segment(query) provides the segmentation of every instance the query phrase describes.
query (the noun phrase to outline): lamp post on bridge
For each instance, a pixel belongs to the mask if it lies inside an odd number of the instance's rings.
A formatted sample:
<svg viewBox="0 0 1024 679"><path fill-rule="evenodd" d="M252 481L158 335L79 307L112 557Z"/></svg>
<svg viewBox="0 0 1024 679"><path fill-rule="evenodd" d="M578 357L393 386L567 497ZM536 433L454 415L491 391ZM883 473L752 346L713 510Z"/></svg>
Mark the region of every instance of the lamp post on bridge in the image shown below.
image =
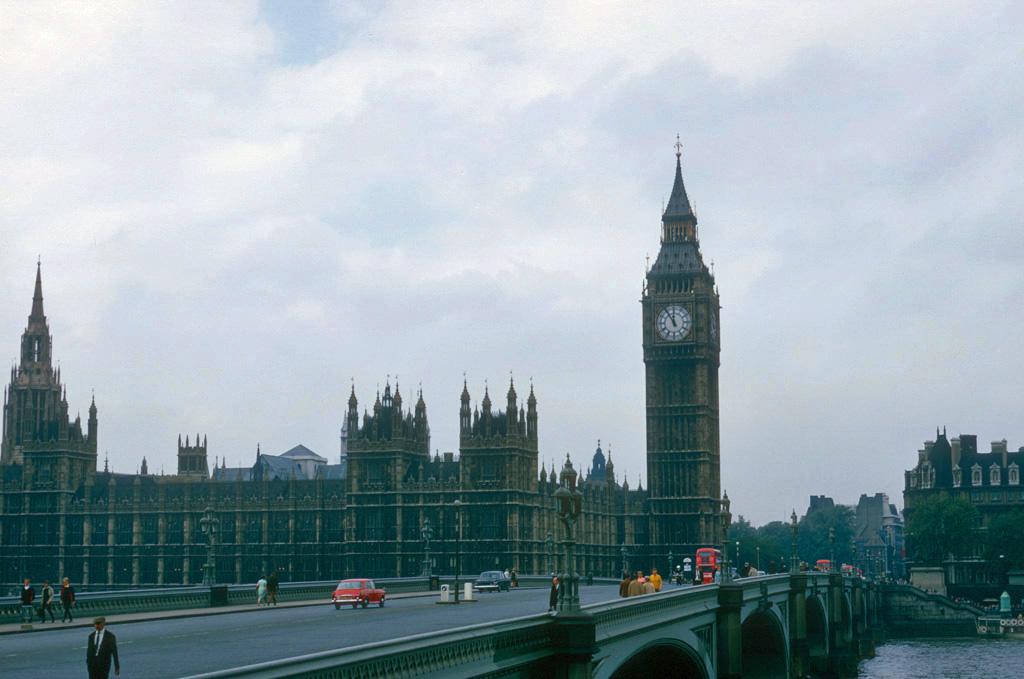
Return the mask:
<svg viewBox="0 0 1024 679"><path fill-rule="evenodd" d="M756 551L756 569L759 575L760 573L760 547L758 544L755 549Z"/></svg>
<svg viewBox="0 0 1024 679"><path fill-rule="evenodd" d="M424 541L425 545L425 555L423 563L423 568L422 575L429 578L431 575L430 542L433 536L433 529L428 518L424 518L423 524L421 528L421 537Z"/></svg>
<svg viewBox="0 0 1024 679"><path fill-rule="evenodd" d="M739 572L740 562L740 542L737 538L735 545L735 552L736 556L735 560L738 577L744 577L748 574Z"/></svg>
<svg viewBox="0 0 1024 679"><path fill-rule="evenodd" d="M200 520L200 526L203 533L207 536L208 544L207 560L204 566L203 584L209 586L216 584L215 554L216 536L219 530L219 525L220 521L215 515L212 507L207 505L203 516Z"/></svg>
<svg viewBox="0 0 1024 679"><path fill-rule="evenodd" d="M830 572L835 572L836 568L835 563L835 531L834 527L830 527L829 530L830 556Z"/></svg>
<svg viewBox="0 0 1024 679"><path fill-rule="evenodd" d="M792 540L791 549L790 574L795 574L799 572L799 565L797 553L798 520L794 509L791 515Z"/></svg>
<svg viewBox="0 0 1024 679"><path fill-rule="evenodd" d="M454 602L459 604L459 592L461 569L461 550L462 528L462 504L461 500L457 499L453 502L456 518L456 564Z"/></svg>
<svg viewBox="0 0 1024 679"><path fill-rule="evenodd" d="M629 571L628 568L628 551L624 542L621 546L620 550L622 562L622 573L628 575Z"/></svg>
<svg viewBox="0 0 1024 679"><path fill-rule="evenodd" d="M566 566L564 578L560 585L557 609L559 613L578 613L580 606L574 551L575 543L573 536L573 529L581 514L582 495L576 488L577 474L573 468L567 452L566 460L560 475L561 485L555 493L558 515L565 528L565 538L563 542L565 550Z"/></svg>
<svg viewBox="0 0 1024 679"><path fill-rule="evenodd" d="M552 531L548 529L545 542L546 552L546 569L549 576L554 574L553 558L554 548L554 544Z"/></svg>
<svg viewBox="0 0 1024 679"><path fill-rule="evenodd" d="M674 556L672 551L669 551L668 556L669 569L668 570L666 576L667 579L671 580L673 576L674 572Z"/></svg>

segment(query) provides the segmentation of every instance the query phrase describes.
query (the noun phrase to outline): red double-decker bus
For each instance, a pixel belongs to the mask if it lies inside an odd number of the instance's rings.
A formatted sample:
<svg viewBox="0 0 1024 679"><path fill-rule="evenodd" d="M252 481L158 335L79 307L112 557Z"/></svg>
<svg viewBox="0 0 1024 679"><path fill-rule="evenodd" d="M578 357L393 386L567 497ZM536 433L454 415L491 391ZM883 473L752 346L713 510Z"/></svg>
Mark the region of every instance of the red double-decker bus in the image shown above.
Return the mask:
<svg viewBox="0 0 1024 679"><path fill-rule="evenodd" d="M711 547L700 548L696 551L695 568L695 581L699 584L709 584L715 582L715 574L719 567L721 559L721 550Z"/></svg>

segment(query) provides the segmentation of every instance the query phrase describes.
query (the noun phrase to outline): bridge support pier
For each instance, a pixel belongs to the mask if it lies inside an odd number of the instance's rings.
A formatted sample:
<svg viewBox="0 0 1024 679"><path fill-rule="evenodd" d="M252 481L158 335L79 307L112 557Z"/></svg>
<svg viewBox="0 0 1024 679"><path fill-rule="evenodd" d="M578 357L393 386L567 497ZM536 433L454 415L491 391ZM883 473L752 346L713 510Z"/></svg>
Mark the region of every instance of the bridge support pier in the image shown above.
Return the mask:
<svg viewBox="0 0 1024 679"><path fill-rule="evenodd" d="M552 672L547 675L558 679L590 679L592 675L592 659L596 649L596 623L590 614L582 611L560 612L553 616L554 620L551 629L551 643L557 650L556 660L551 666Z"/></svg>
<svg viewBox="0 0 1024 679"><path fill-rule="evenodd" d="M874 643L871 634L867 617L867 596L865 590L865 584L859 580L853 581L852 599L853 603L854 639L855 650L858 658L869 658L874 657L875 653Z"/></svg>
<svg viewBox="0 0 1024 679"><path fill-rule="evenodd" d="M717 613L718 643L717 653L718 661L718 679L742 679L742 625L741 616L743 601L743 586L735 584L721 584L719 588L718 597L719 607Z"/></svg>
<svg viewBox="0 0 1024 679"><path fill-rule="evenodd" d="M852 647L852 641L851 636L845 627L842 613L844 601L843 577L835 572L829 574L828 581L829 654L828 659L829 675L836 677L856 676L857 666L857 659Z"/></svg>
<svg viewBox="0 0 1024 679"><path fill-rule="evenodd" d="M790 577L789 612L790 658L791 677L800 678L807 676L810 672L810 652L807 634L806 607L806 596L807 576L799 573L792 573Z"/></svg>

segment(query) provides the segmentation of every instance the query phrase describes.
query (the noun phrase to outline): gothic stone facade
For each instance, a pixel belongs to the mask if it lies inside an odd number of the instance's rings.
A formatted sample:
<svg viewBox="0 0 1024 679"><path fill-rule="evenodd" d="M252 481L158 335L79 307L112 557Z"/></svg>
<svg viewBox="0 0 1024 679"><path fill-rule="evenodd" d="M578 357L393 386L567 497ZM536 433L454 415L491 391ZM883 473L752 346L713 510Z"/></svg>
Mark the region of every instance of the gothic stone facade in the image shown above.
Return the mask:
<svg viewBox="0 0 1024 679"><path fill-rule="evenodd" d="M66 576L88 588L199 583L208 548L199 521L209 507L221 521L215 560L218 582L251 582L275 568L288 580L317 580L359 575L406 576L420 573L426 545L420 530L428 519L434 531L430 546L435 572L454 573L458 551L463 574L506 566L534 574L562 568L560 542L563 532L555 512L556 469L540 466L538 403L532 385L524 404L510 380L504 410L493 405L487 388L475 408L467 384L461 393L459 453L430 454L430 430L422 392L411 410L404 407L399 387L388 384L371 409L360 414L354 386L345 419L346 471L326 465L310 477L283 456L258 455L252 468L208 467L206 439L179 443L176 475L150 475L145 459L136 475L97 470L97 409L92 403L86 432L78 420L70 421L58 371L52 366L52 342L43 312L41 277L38 269L32 311L22 342L21 359L5 395L0 492L0 583ZM647 368L647 444L649 491L616 481L610 449L607 458L599 446L581 483L584 515L577 525L578 571L595 575L617 575L625 557L631 568L667 567L667 552L684 555L701 546L721 543L729 517L727 502L720 501L718 425L719 303L713 277L701 258L694 215L686 197L677 155L675 183L663 221L661 253L648 275L643 295L644 360ZM575 475L567 456L563 472Z"/></svg>

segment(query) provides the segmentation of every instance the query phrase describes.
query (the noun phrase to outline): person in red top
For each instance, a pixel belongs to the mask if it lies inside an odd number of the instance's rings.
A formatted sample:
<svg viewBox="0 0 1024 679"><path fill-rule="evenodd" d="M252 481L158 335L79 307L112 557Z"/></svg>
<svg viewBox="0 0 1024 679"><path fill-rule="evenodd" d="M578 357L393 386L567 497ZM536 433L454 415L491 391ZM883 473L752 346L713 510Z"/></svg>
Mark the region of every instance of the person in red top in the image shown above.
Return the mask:
<svg viewBox="0 0 1024 679"><path fill-rule="evenodd" d="M21 604L21 612L22 622L30 624L33 620L34 609L33 604L35 592L31 585L30 579L26 578L24 582L20 600Z"/></svg>

